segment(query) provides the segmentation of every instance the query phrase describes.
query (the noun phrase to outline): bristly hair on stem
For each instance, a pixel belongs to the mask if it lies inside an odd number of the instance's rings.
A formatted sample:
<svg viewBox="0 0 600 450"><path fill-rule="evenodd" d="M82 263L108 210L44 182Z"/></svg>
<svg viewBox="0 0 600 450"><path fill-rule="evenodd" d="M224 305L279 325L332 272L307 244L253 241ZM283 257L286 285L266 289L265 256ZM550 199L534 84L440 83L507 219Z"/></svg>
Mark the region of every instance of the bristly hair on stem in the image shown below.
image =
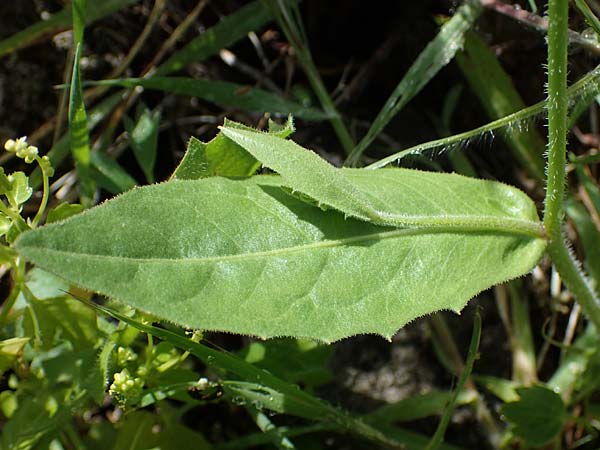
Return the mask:
<svg viewBox="0 0 600 450"><path fill-rule="evenodd" d="M567 286L573 293L596 328L600 330L600 301L581 270L580 265L569 250L569 246L562 233L563 206L565 189L567 117L568 109L567 89L568 35L568 0L550 0L548 11L549 20L548 39L548 98L547 102L548 116L548 149L547 182L543 223L549 239L548 252Z"/></svg>

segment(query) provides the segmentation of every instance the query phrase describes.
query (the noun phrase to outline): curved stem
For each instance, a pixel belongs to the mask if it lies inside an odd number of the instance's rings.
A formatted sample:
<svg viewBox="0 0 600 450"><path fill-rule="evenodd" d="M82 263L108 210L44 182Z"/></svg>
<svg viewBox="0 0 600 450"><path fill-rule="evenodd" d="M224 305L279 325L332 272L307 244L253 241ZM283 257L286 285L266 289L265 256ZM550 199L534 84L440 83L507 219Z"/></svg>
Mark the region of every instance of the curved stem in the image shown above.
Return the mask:
<svg viewBox="0 0 600 450"><path fill-rule="evenodd" d="M46 208L49 196L49 179L50 175L47 170L47 166L41 162L41 158L36 157L36 161L37 161L42 172L43 190L42 199L38 210L32 222L32 226L36 227L40 220L42 215Z"/></svg>

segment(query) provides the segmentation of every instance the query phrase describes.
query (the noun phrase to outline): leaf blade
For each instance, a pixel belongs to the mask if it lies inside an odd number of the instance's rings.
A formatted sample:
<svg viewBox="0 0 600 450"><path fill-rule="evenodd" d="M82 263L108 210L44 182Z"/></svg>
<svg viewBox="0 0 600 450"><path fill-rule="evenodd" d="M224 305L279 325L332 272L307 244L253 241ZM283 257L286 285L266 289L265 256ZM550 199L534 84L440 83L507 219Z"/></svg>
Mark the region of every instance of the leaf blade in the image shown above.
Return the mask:
<svg viewBox="0 0 600 450"><path fill-rule="evenodd" d="M460 310L468 299L489 286L526 273L537 261L546 245L544 240L516 233L464 232L442 228L400 229L380 227L366 222L347 220L337 211L322 211L285 193L278 176L260 176L239 182L216 177L195 181L177 181L136 189L72 219L24 234L17 243L17 250L31 261L75 283L110 296L165 319L199 329L220 330L267 337L285 335L331 341L359 333L377 333L388 337L413 318L440 309ZM379 173L367 171L349 171L355 183L379 184L378 192L384 192L398 180L377 181ZM460 178L459 188L481 193L474 205L486 204L491 194L481 188L493 182ZM419 173L422 186L437 177L443 190L456 175ZM450 193L437 214L447 214L465 206ZM401 177L412 171L395 169L387 177ZM518 190L498 185L516 197ZM502 213L490 207L491 214Z"/></svg>

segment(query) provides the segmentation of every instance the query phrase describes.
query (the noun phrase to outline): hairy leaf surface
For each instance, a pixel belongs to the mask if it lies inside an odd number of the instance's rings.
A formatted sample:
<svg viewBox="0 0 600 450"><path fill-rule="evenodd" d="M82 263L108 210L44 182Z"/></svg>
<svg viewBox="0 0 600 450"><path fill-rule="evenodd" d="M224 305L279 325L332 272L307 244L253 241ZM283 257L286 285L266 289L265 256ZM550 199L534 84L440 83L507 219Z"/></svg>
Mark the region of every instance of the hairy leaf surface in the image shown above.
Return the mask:
<svg viewBox="0 0 600 450"><path fill-rule="evenodd" d="M269 337L286 335L331 341L359 333L375 333L389 337L400 327L419 316L441 309L460 310L470 298L491 285L522 275L536 263L546 245L544 239L523 229L511 229L506 223L528 223L533 230L538 223L534 205L522 192L502 184L447 174L435 174L402 169L370 171L348 169L343 172L349 182L392 213L423 217L424 226L405 228L386 227L352 219L335 210L323 211L287 193L279 176L260 176L237 181L216 177L193 181L181 180L135 189L83 214L24 234L17 243L17 250L30 261L84 287L112 297L164 319L198 329L219 330ZM494 219L499 226L465 227L449 223L439 218L458 217Z"/></svg>

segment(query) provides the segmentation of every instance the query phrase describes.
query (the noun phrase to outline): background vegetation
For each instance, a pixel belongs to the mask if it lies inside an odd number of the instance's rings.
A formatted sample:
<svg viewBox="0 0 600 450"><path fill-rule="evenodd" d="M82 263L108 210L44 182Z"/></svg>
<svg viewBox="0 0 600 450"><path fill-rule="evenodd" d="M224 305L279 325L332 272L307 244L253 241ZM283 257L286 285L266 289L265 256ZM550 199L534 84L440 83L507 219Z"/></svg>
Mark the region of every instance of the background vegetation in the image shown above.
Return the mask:
<svg viewBox="0 0 600 450"><path fill-rule="evenodd" d="M558 121L549 127L561 140L561 113L569 129L564 231L596 290L600 277L600 190L598 183L598 42L600 5L594 0L572 2L565 36L549 37L557 60L569 39L568 91L550 83L551 104L546 104L546 64L560 72L562 64L548 60L546 3L540 1L386 2L376 6L365 1L191 1L179 0L31 1L0 4L0 141L26 136L46 160L27 147L3 154L0 188L7 201L0 229L8 245L28 226L19 214L34 224L59 220L136 186L165 181L173 174L187 149L214 138L225 117L265 131L271 118L284 127L289 113L296 119L293 139L336 165L378 167L389 163L431 171L452 171L518 186L544 210L547 115ZM529 275L481 293L461 314L439 313L419 319L400 330L389 342L375 336L355 336L328 346L302 339L263 340L234 335L185 330L79 290L42 269L25 266L7 244L0 253L5 298L0 315L0 419L2 448L204 448L211 449L266 448L598 448L600 426L598 333L592 323L598 313L577 295L578 304L546 256ZM206 162L210 175L249 175L258 168L254 160L237 159L235 167L217 159ZM561 230L547 226L547 233L560 236Z"/></svg>

